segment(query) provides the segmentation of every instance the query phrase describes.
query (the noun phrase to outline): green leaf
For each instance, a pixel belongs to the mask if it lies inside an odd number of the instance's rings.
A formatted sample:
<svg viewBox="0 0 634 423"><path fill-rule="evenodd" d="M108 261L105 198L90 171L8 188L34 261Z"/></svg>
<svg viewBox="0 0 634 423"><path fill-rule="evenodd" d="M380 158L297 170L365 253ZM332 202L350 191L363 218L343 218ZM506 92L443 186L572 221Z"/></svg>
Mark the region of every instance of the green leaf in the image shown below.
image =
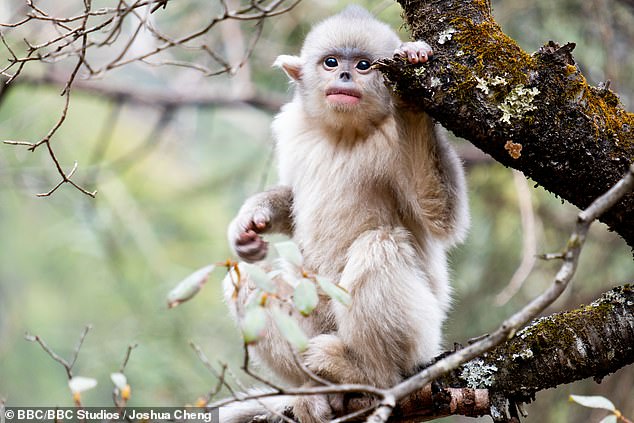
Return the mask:
<svg viewBox="0 0 634 423"><path fill-rule="evenodd" d="M293 301L298 311L305 316L309 315L316 307L319 301L317 290L315 284L311 281L303 277L299 282L294 291L293 296Z"/></svg>
<svg viewBox="0 0 634 423"><path fill-rule="evenodd" d="M274 308L272 311L272 316L277 327L286 340L300 352L306 350L308 346L308 338L302 330L296 320L295 320L285 312L278 308Z"/></svg>
<svg viewBox="0 0 634 423"><path fill-rule="evenodd" d="M116 372L118 373L111 373L110 377L113 383L118 389L122 390L126 387L127 383L127 379L125 375L122 373Z"/></svg>
<svg viewBox="0 0 634 423"><path fill-rule="evenodd" d="M280 257L285 260L299 267L303 266L303 257L301 252L296 244L292 241L285 241L274 244L275 247Z"/></svg>
<svg viewBox="0 0 634 423"><path fill-rule="evenodd" d="M75 376L67 382L70 389L73 394L80 393L96 387L97 383L96 379L79 376Z"/></svg>
<svg viewBox="0 0 634 423"><path fill-rule="evenodd" d="M328 296L346 306L349 306L351 302L351 297L349 293L344 289L339 286L332 283L326 278L317 275L316 279L320 287Z"/></svg>
<svg viewBox="0 0 634 423"><path fill-rule="evenodd" d="M241 323L243 337L246 344L251 344L256 342L263 336L266 325L266 312L261 306L257 306L247 307L244 317Z"/></svg>
<svg viewBox="0 0 634 423"><path fill-rule="evenodd" d="M616 415L612 414L613 415L609 415L603 418L599 423L617 423L618 420L617 419Z"/></svg>
<svg viewBox="0 0 634 423"><path fill-rule="evenodd" d="M240 263L239 266L241 271L247 274L256 285L258 287L264 291L270 293L276 293L276 287L271 278L262 268L256 265L251 264L247 263Z"/></svg>
<svg viewBox="0 0 634 423"><path fill-rule="evenodd" d="M208 279L210 273L217 267L213 264L200 269L196 271L180 282L168 293L167 300L168 308L173 308L195 296L201 289Z"/></svg>
<svg viewBox="0 0 634 423"><path fill-rule="evenodd" d="M570 400L575 402L583 406L590 408L596 408L603 409L615 412L616 408L612 402L606 398L602 396L588 396L570 395Z"/></svg>

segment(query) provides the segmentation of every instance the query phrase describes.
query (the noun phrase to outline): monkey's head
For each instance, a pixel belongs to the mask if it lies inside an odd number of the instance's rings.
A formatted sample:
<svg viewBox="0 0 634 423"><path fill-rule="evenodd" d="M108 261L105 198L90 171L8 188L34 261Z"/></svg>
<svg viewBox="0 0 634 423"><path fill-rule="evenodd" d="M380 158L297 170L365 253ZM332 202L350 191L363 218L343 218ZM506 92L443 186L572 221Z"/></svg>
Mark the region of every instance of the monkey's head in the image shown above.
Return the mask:
<svg viewBox="0 0 634 423"><path fill-rule="evenodd" d="M400 43L399 38L389 26L377 20L366 10L357 6L350 6L340 13L327 19L314 27L306 37L300 56L283 55L278 57L274 65L282 68L296 85L297 95L306 113L310 116L316 118L333 127L356 125L360 126L379 121L391 112L391 96L383 81L382 75L372 67L372 63L378 59L391 56Z"/></svg>

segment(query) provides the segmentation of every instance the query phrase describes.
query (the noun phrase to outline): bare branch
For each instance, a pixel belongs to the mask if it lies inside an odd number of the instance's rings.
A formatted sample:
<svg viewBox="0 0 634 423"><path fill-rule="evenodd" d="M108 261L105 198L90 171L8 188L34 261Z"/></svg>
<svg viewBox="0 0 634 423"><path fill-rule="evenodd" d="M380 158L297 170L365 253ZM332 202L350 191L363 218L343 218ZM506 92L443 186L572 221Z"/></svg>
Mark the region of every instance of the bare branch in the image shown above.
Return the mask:
<svg viewBox="0 0 634 423"><path fill-rule="evenodd" d="M74 350L72 359L71 360L69 364L69 368L72 369L74 366L78 357L81 348L88 333L92 328L92 325L89 325L85 326L81 334L78 342Z"/></svg>
<svg viewBox="0 0 634 423"><path fill-rule="evenodd" d="M521 262L516 270L507 286L496 296L495 302L499 305L504 305L517 293L533 269L536 259L537 246L535 222L535 215L531 201L531 195L526 177L520 171L512 170L514 184L516 188L517 193L522 225L522 235L523 239L522 248L522 257Z"/></svg>
<svg viewBox="0 0 634 423"><path fill-rule="evenodd" d="M119 369L119 373L120 371L122 374L126 367L131 355L132 350L138 347L138 344L130 344L127 348L126 353L124 357L124 359Z"/></svg>
<svg viewBox="0 0 634 423"><path fill-rule="evenodd" d="M227 388L230 393L233 397L236 397L236 393L231 386L226 380L225 375L227 371L227 365L222 363L221 367L221 371L219 374L216 370L211 364L207 357L198 345L191 341L190 340L190 345L195 352L198 358L209 371L218 379L218 383L215 389L209 395L208 399L210 400L223 386Z"/></svg>
<svg viewBox="0 0 634 423"><path fill-rule="evenodd" d="M170 107L174 108L193 107L201 108L218 107L239 107L250 106L274 112L278 111L287 97L271 93L257 94L241 97L231 96L224 94L182 90L177 91L165 90L145 90L138 87L133 87L86 80L76 80L73 85L74 90L98 95L103 98L139 105L160 108ZM58 72L52 72L40 77L22 76L16 84L42 85L41 84L56 86L65 84L66 80L64 75Z"/></svg>
<svg viewBox="0 0 634 423"><path fill-rule="evenodd" d="M97 192L87 190L71 179L73 171L65 173L51 144L52 138L64 123L69 112L71 92L81 71L85 71L85 78L96 78L113 69L133 63L180 66L199 71L205 75L217 75L223 73L232 73L245 64L262 32L264 19L286 13L297 5L301 0L277 0L266 2L254 2L231 11L225 2L221 2L222 11L201 27L192 31L189 25L183 25L179 35L172 37L154 27L151 19L154 12L167 5L167 0L155 1L119 1L116 7L93 10L91 0L84 0L84 11L68 16L57 16L28 0L23 16L12 23L0 23L7 30L0 34L0 41L10 56L7 65L0 70L0 74L8 78L6 85L21 77L26 66L35 62L50 64L74 58L76 62L69 72L58 78L64 86L62 94L65 98L59 119L42 139L36 142L7 140L5 144L27 147L32 152L45 143L49 155L61 179L54 187L38 196L50 196L61 186L68 183L84 194L94 197ZM251 40L240 63L232 65L203 41L209 32L221 23L228 20L245 21L254 19L257 23L252 31ZM54 31L43 41L35 42L26 38L20 43L11 44L7 32L34 27L39 30L43 24L52 25ZM117 47L116 53L110 57L102 57L98 66L88 61L87 53L102 48L112 50ZM160 55L169 51L199 51L205 53L192 59L183 60L170 57L166 60ZM159 44L139 52L132 52L138 38L146 33ZM174 101L165 94L162 105L165 110L191 103L211 101L195 96L195 100ZM251 102L271 105L268 99L221 99L217 102L238 104ZM123 33L124 24L133 20L134 29L122 43L115 43ZM133 101L155 104L152 98L140 100L141 93L122 94ZM212 67L194 60L214 61ZM149 58L159 59L150 63Z"/></svg>
<svg viewBox="0 0 634 423"><path fill-rule="evenodd" d="M67 361L52 350L41 337L37 335L25 334L25 339L30 342L37 342L48 355L55 361L63 366L69 380L72 378L72 369L74 366L86 336L92 327L90 324L84 327L78 342L74 350L72 358L70 362Z"/></svg>
<svg viewBox="0 0 634 423"><path fill-rule="evenodd" d="M248 375L254 379L266 385L274 390L278 393L282 393L285 389L273 383L251 371L249 366L250 362L250 358L248 346L245 342L243 350L243 357L244 355L243 363L241 369Z"/></svg>

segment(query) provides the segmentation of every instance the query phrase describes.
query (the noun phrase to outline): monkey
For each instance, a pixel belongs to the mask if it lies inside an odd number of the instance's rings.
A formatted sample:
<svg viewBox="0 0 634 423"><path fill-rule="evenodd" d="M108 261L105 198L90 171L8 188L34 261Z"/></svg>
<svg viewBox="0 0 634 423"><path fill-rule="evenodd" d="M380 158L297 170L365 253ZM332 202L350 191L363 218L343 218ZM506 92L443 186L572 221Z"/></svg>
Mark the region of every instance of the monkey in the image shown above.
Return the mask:
<svg viewBox="0 0 634 423"><path fill-rule="evenodd" d="M387 88L379 71L372 66L378 59L398 55L415 64L427 62L434 52L424 41L402 42L391 28L360 6L352 6L314 26L305 39L299 56L279 55L274 64L286 73L294 87L293 99L282 107L272 124L278 168L279 185L248 198L228 227L230 247L243 261L254 262L265 259L269 248L264 234L278 233L287 235L299 246L304 258L304 268L328 278L349 292L352 301L347 306L323 296L313 314L297 319L310 339L308 349L299 356L305 367L318 376L334 383L359 383L385 388L392 386L440 353L443 323L451 303L447 250L464 240L470 223L465 177L461 161L449 143L438 134L431 116L407 106ZM249 347L262 363L293 387L314 385L275 326L270 321L263 339ZM278 403L267 400L265 407L280 413L283 405L293 405L293 414L301 423L320 423L332 418L331 399L324 395L285 397ZM225 297L235 318L242 313L254 286L245 283L237 294L233 285L225 281ZM221 412L222 421L249 421L254 415L268 412L253 401Z"/></svg>

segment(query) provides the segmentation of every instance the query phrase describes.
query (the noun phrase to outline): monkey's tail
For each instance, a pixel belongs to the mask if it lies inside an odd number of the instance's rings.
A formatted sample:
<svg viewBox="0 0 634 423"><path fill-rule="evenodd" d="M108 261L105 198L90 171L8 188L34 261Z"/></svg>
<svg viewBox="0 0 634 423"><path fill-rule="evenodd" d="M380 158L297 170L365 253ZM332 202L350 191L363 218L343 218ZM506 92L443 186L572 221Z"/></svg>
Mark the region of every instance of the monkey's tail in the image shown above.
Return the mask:
<svg viewBox="0 0 634 423"><path fill-rule="evenodd" d="M255 417L262 416L266 416L266 421L271 422L282 421L281 415L283 415L287 407L293 402L291 396L277 395L276 396L266 397L241 401L236 401L225 406L219 407L219 423L250 423ZM251 396L264 394L272 392L260 389L250 389L244 396Z"/></svg>

